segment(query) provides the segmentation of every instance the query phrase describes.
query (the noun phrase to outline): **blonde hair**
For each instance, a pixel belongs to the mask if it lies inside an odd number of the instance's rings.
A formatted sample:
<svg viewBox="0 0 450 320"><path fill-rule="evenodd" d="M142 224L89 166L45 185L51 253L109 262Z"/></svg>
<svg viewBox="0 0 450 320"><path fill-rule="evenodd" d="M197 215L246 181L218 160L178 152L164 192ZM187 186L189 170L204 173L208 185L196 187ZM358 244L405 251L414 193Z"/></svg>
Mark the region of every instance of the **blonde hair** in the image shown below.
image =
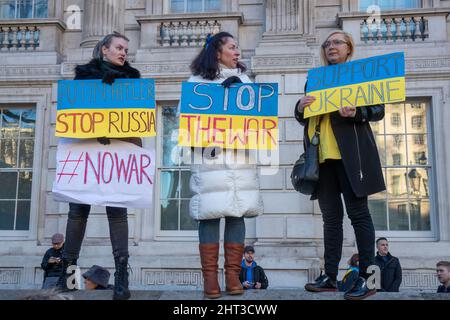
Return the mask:
<svg viewBox="0 0 450 320"><path fill-rule="evenodd" d="M323 65L328 66L329 62L326 57L324 45L327 40L333 35L335 34L339 34L343 35L350 49L350 52L346 60L347 61L351 60L352 57L354 52L354 48L355 46L354 41L352 35L344 31L340 30L336 30L327 35L321 46L321 49L320 54Z"/></svg>

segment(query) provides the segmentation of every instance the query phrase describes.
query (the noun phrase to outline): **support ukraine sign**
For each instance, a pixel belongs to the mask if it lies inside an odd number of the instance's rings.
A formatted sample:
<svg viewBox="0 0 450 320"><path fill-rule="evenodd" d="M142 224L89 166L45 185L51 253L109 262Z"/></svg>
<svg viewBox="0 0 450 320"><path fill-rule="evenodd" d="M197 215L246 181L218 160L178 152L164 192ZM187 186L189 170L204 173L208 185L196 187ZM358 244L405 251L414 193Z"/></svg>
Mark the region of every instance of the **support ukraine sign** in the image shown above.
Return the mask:
<svg viewBox="0 0 450 320"><path fill-rule="evenodd" d="M306 91L307 95L316 97L316 100L309 106L305 108L304 115L305 118L336 111L343 107L350 106L355 107L386 103L392 103L405 101L405 65L403 51L395 53L357 60L350 62L312 69L308 73L308 78Z"/></svg>
<svg viewBox="0 0 450 320"><path fill-rule="evenodd" d="M277 149L278 145L278 85L274 83L257 83L234 84L228 88L216 83L205 83L183 82L182 87L182 94L180 104L180 111L179 146L204 147L220 147L230 149L264 149L268 150Z"/></svg>
<svg viewBox="0 0 450 320"><path fill-rule="evenodd" d="M99 80L58 80L58 92L56 126L56 136L72 138L88 138L105 137L114 138L156 136L155 107L155 87L153 79L118 79L111 85L106 84Z"/></svg>

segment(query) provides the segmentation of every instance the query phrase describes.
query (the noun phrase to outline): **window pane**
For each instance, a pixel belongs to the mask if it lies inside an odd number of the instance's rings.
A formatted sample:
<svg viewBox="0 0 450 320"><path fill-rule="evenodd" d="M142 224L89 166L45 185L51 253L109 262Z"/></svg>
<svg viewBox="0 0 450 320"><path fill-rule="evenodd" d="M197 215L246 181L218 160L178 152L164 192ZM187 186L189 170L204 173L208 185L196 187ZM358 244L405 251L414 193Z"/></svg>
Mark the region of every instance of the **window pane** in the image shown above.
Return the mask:
<svg viewBox="0 0 450 320"><path fill-rule="evenodd" d="M386 201L384 200L371 200L368 202L369 206L369 210L376 230L387 230L387 212Z"/></svg>
<svg viewBox="0 0 450 320"><path fill-rule="evenodd" d="M16 168L17 166L17 144L18 140L8 139L1 139L0 142L0 168Z"/></svg>
<svg viewBox="0 0 450 320"><path fill-rule="evenodd" d="M35 0L35 4L34 17L37 18L46 18L48 15L48 0Z"/></svg>
<svg viewBox="0 0 450 320"><path fill-rule="evenodd" d="M188 0L187 3L187 12L202 12L202 0Z"/></svg>
<svg viewBox="0 0 450 320"><path fill-rule="evenodd" d="M181 198L190 199L194 194L190 189L189 183L191 175L191 172L189 171L182 171L181 174Z"/></svg>
<svg viewBox="0 0 450 320"><path fill-rule="evenodd" d="M417 168L413 168L409 170L407 175L408 177L409 194L414 197L429 197L428 175L428 171L425 169Z"/></svg>
<svg viewBox="0 0 450 320"><path fill-rule="evenodd" d="M205 2L205 11L207 12L216 11L220 11L221 7L221 1L219 0L204 0Z"/></svg>
<svg viewBox="0 0 450 320"><path fill-rule="evenodd" d="M386 112L385 117L385 128L386 134L403 134L405 130L404 123L404 106L403 102L398 104L386 104L385 109Z"/></svg>
<svg viewBox="0 0 450 320"><path fill-rule="evenodd" d="M179 193L178 194L179 180L179 172L177 171L163 171L165 172L161 172L161 199L164 199L177 198Z"/></svg>
<svg viewBox="0 0 450 320"><path fill-rule="evenodd" d="M16 230L28 230L29 228L30 212L30 201L18 201L17 204L17 211L16 226Z"/></svg>
<svg viewBox="0 0 450 320"><path fill-rule="evenodd" d="M2 112L1 130L2 138L17 138L19 134L19 132L20 110L15 110L3 109Z"/></svg>
<svg viewBox="0 0 450 320"><path fill-rule="evenodd" d="M426 133L426 109L425 104L421 103L406 103L405 106L406 115L407 133Z"/></svg>
<svg viewBox="0 0 450 320"><path fill-rule="evenodd" d="M34 145L34 140L26 139L28 140L19 140L20 145L19 152L19 167L22 168L32 168L33 166Z"/></svg>
<svg viewBox="0 0 450 320"><path fill-rule="evenodd" d="M13 230L14 228L14 217L15 205L15 201L1 201L0 199L0 230Z"/></svg>
<svg viewBox="0 0 450 320"><path fill-rule="evenodd" d="M178 230L178 204L179 200L161 200L161 230Z"/></svg>
<svg viewBox="0 0 450 320"><path fill-rule="evenodd" d="M369 6L372 5L377 5L379 6L381 10L406 9L411 8L417 8L421 7L421 0L360 0L359 5L360 11L366 11Z"/></svg>
<svg viewBox="0 0 450 320"><path fill-rule="evenodd" d="M387 169L386 185L387 189L388 196L393 197L400 197L398 196L406 197L407 195L406 176L406 169Z"/></svg>
<svg viewBox="0 0 450 320"><path fill-rule="evenodd" d="M34 137L35 135L35 129L36 115L35 110L29 109L31 110L23 110L22 115L21 113L20 132L20 136L23 137Z"/></svg>
<svg viewBox="0 0 450 320"><path fill-rule="evenodd" d="M189 216L189 200L181 200L180 223L180 230L197 230L198 228L198 222Z"/></svg>
<svg viewBox="0 0 450 320"><path fill-rule="evenodd" d="M386 165L386 153L385 140L385 136L383 135L377 135L375 136L376 144L378 149L381 165L384 166Z"/></svg>
<svg viewBox="0 0 450 320"><path fill-rule="evenodd" d="M389 222L390 230L409 230L408 211L408 200L402 201L390 201L389 206Z"/></svg>
<svg viewBox="0 0 450 320"><path fill-rule="evenodd" d="M178 13L184 13L185 9L184 8L184 1L186 0L171 0L171 12Z"/></svg>
<svg viewBox="0 0 450 320"><path fill-rule="evenodd" d="M13 0L0 0L0 19L14 19L15 17L15 1Z"/></svg>
<svg viewBox="0 0 450 320"><path fill-rule="evenodd" d="M16 199L17 179L17 172L0 172L0 181L1 185L0 192L0 199L5 199L14 200Z"/></svg>
<svg viewBox="0 0 450 320"><path fill-rule="evenodd" d="M33 10L32 4L33 0L17 0L17 4L18 14L17 18L32 18L33 16Z"/></svg>
<svg viewBox="0 0 450 320"><path fill-rule="evenodd" d="M31 199L32 176L32 172L23 172L19 173L19 180L18 195L18 199Z"/></svg>
<svg viewBox="0 0 450 320"><path fill-rule="evenodd" d="M430 204L428 199L419 199L421 200L412 201L410 204L411 229L411 230L418 231L429 230L431 229L430 220Z"/></svg>
<svg viewBox="0 0 450 320"><path fill-rule="evenodd" d="M386 135L386 147L387 145L386 154L386 165L394 165L398 166L402 165L406 165L406 145L405 136L400 134L396 135Z"/></svg>
<svg viewBox="0 0 450 320"><path fill-rule="evenodd" d="M180 151L177 146L178 142L178 118L177 109L173 107L164 107L162 112L163 122L163 154L162 165L165 167L169 167L178 166L180 161L179 157Z"/></svg>

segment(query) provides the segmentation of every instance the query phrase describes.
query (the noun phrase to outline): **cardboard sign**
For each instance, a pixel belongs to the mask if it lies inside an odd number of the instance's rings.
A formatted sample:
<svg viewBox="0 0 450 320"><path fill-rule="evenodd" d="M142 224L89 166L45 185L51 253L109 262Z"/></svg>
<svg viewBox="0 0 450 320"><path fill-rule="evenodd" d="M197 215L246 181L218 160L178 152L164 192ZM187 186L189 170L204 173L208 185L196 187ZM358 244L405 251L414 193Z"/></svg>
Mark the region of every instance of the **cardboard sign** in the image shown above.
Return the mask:
<svg viewBox="0 0 450 320"><path fill-rule="evenodd" d="M155 103L154 79L118 79L111 85L105 84L98 80L58 80L58 97L56 123L56 136L62 137L81 138L109 137L113 138L128 137L144 137L156 135Z"/></svg>
<svg viewBox="0 0 450 320"><path fill-rule="evenodd" d="M278 145L278 85L274 83L261 83L257 84L249 83L233 85L229 88L224 88L221 84L184 82L182 86L182 94L180 104L180 117L179 146L204 147L217 146L232 149L276 149Z"/></svg>
<svg viewBox="0 0 450 320"><path fill-rule="evenodd" d="M110 145L102 145L94 139L60 139L57 151L57 163L56 178L53 184L53 196L55 201L78 203L103 206L142 208L150 208L152 204L153 187L155 171L155 157L154 150L147 150L126 142L112 139Z"/></svg>
<svg viewBox="0 0 450 320"><path fill-rule="evenodd" d="M357 107L385 103L391 103L400 102L405 100L405 85L404 56L403 52L396 53L357 60L350 62L312 69L308 73L308 78L306 92L307 95L316 97L315 101L304 110L304 118L337 111L342 107L351 106Z"/></svg>

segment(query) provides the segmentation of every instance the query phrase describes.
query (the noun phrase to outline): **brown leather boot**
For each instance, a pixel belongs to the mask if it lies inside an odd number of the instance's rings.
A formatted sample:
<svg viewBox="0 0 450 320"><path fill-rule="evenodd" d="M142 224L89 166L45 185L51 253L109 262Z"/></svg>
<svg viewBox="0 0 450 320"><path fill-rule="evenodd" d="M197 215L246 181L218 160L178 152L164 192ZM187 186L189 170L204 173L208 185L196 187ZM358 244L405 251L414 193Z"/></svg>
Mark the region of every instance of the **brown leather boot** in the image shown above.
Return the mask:
<svg viewBox="0 0 450 320"><path fill-rule="evenodd" d="M225 265L224 263L225 271L225 276L226 290L228 294L232 295L236 295L243 294L244 291L241 283L239 279L239 275L243 258L244 244L238 243L224 243L225 255Z"/></svg>
<svg viewBox="0 0 450 320"><path fill-rule="evenodd" d="M204 281L204 297L211 299L219 298L221 295L220 289L218 281L218 263L219 247L219 243L209 243L205 244L199 244L199 248L202 268L202 272Z"/></svg>

